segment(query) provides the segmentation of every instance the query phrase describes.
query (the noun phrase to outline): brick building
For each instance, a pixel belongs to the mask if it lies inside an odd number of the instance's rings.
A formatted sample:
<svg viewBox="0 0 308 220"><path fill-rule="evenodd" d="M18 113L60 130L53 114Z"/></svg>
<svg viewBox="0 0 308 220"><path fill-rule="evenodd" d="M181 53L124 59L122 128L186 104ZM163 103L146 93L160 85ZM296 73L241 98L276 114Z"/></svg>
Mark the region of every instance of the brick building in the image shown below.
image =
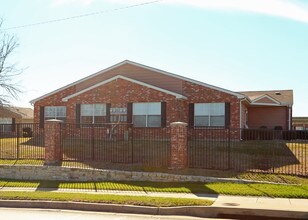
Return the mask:
<svg viewBox="0 0 308 220"><path fill-rule="evenodd" d="M170 123L179 121L188 123L191 127L207 127L256 128L265 127L271 129L277 128L290 129L291 125L293 98L292 90L252 92L235 92L147 66L130 61L124 61L120 63L56 90L31 101L34 106L34 121L42 126L47 119L59 119L68 123L85 124L95 124L115 122L133 123L135 127L167 127Z"/></svg>

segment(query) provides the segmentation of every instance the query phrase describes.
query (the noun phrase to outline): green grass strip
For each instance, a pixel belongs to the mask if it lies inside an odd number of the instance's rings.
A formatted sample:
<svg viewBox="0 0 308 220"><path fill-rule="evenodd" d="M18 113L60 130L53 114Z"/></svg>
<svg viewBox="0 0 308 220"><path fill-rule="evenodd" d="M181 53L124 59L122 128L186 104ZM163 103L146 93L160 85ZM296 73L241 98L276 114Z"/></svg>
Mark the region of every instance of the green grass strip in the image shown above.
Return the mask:
<svg viewBox="0 0 308 220"><path fill-rule="evenodd" d="M200 199L174 198L153 197L137 196L110 195L96 194L69 193L40 192L6 192L2 191L0 195L0 199L9 200L37 200L60 201L87 202L94 203L117 204L135 205L142 206L165 207L188 206L210 206L213 202L208 200Z"/></svg>
<svg viewBox="0 0 308 220"><path fill-rule="evenodd" d="M262 196L282 198L308 198L308 185L287 185L265 184L247 184L227 183L215 183L211 184L206 184L207 188L220 194L230 195L251 196Z"/></svg>
<svg viewBox="0 0 308 220"><path fill-rule="evenodd" d="M39 160L40 159L36 160L27 159L23 160L19 160L11 159L12 160L7 159L3 160L4 159L0 159L0 165L28 165L43 166L45 162L43 159Z"/></svg>
<svg viewBox="0 0 308 220"><path fill-rule="evenodd" d="M83 190L81 189L92 190L109 190L132 191L158 192L175 193L195 193L218 194L230 195L253 196L284 197L285 198L308 198L308 184L294 185L263 184L256 183L252 184L228 183L190 183L186 182L182 183L143 182L71 182L49 181L31 181L9 180L0 180L0 187L10 187L33 188L44 189L42 188L74 189Z"/></svg>

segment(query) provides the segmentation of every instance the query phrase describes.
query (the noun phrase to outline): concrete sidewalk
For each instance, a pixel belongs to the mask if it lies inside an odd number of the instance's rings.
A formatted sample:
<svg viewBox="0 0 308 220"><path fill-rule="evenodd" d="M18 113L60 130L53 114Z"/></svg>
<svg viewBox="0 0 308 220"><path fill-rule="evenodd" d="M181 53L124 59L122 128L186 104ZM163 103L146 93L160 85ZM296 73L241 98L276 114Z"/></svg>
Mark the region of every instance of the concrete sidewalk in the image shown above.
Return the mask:
<svg viewBox="0 0 308 220"><path fill-rule="evenodd" d="M126 195L137 196L160 197L164 197L204 199L214 201L214 203L210 208L228 211L225 213L234 213L238 215L243 209L245 214L250 213L250 216L254 214L258 215L262 212L263 214L267 212L276 216L280 216L284 213L288 213L288 217L290 217L290 213L301 213L301 216L306 216L308 220L308 199L296 199L280 198L258 197L252 197L217 195L204 194L182 193L168 193L156 192L134 191L103 190L99 190L97 191L93 190L79 189L62 189L40 188L22 188L8 187L4 187L0 189L0 194L2 190L3 191L27 191L32 192L37 191L60 192L79 193L102 194Z"/></svg>
<svg viewBox="0 0 308 220"><path fill-rule="evenodd" d="M280 198L258 197L249 197L235 196L231 196L219 195L217 199L215 201L213 205L213 206L218 207L231 207L235 208L256 209L261 209L287 211L300 211L307 212L308 215L308 199L296 199Z"/></svg>

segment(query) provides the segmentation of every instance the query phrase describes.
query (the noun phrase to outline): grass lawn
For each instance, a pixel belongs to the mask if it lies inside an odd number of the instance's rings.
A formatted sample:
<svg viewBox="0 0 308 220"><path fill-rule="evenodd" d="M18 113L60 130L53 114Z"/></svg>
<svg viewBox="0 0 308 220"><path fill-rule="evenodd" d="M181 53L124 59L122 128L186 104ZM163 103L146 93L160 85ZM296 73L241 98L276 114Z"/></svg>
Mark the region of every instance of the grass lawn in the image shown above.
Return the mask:
<svg viewBox="0 0 308 220"><path fill-rule="evenodd" d="M241 141L231 140L231 142L218 140L207 140L209 141L200 140L188 141L189 146L188 151L189 155L188 160L190 167L212 169L233 169L239 171L245 171L272 172L273 167L277 173L305 175L308 170L308 168L306 164L308 160L308 141L285 141L265 140Z"/></svg>
<svg viewBox="0 0 308 220"><path fill-rule="evenodd" d="M99 194L95 194L73 193L64 193L42 192L1 192L0 199L9 200L37 200L60 201L87 202L94 203L117 204L135 205L142 206L166 207L185 206L209 206L214 202L207 200L196 199L176 198L149 197L137 196L131 196L113 195L105 194L107 195Z"/></svg>
<svg viewBox="0 0 308 220"><path fill-rule="evenodd" d="M266 184L250 184L228 183L176 183L132 182L71 182L49 181L30 181L8 180L0 180L0 187L6 186L7 187L21 187L46 188L75 189L102 190L140 191L151 192L162 192L185 193L195 193L218 194L231 195L254 196L285 197L283 198L308 198L308 179L302 178L297 178L297 180L300 185L288 185Z"/></svg>
<svg viewBox="0 0 308 220"><path fill-rule="evenodd" d="M15 159L18 157L21 159L42 159L44 158L45 150L43 146L43 141L42 137L26 138L28 137L20 137L19 139L15 138L0 138L0 158L11 159Z"/></svg>
<svg viewBox="0 0 308 220"><path fill-rule="evenodd" d="M113 163L125 163L146 164L156 166L163 166L167 167L169 162L170 154L170 141L166 140L159 141L139 140L128 141L122 140L117 141L103 140L96 140L92 141L87 139L73 138L75 139L67 139L63 140L63 158L66 160L97 161Z"/></svg>
<svg viewBox="0 0 308 220"><path fill-rule="evenodd" d="M44 160L35 160L27 159L21 160L11 159L7 160L9 159L0 159L0 166L1 164L6 165L28 165L43 166L45 162Z"/></svg>

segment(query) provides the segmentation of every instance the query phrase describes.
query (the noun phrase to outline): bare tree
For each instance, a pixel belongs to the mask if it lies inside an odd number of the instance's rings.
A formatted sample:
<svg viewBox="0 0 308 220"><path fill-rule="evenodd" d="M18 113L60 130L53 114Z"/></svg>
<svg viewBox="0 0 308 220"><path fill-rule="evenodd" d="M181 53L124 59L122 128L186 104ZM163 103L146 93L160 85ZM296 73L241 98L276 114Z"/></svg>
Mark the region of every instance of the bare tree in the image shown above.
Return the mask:
<svg viewBox="0 0 308 220"><path fill-rule="evenodd" d="M21 73L22 71L21 69L17 69L16 64L12 63L9 62L9 58L12 54L15 49L19 46L18 40L17 40L16 36L7 34L6 32L1 29L3 22L2 18L1 20L0 18L0 106L7 105L9 104L11 99L17 99L18 95L21 91L20 90L14 81L15 77Z"/></svg>

